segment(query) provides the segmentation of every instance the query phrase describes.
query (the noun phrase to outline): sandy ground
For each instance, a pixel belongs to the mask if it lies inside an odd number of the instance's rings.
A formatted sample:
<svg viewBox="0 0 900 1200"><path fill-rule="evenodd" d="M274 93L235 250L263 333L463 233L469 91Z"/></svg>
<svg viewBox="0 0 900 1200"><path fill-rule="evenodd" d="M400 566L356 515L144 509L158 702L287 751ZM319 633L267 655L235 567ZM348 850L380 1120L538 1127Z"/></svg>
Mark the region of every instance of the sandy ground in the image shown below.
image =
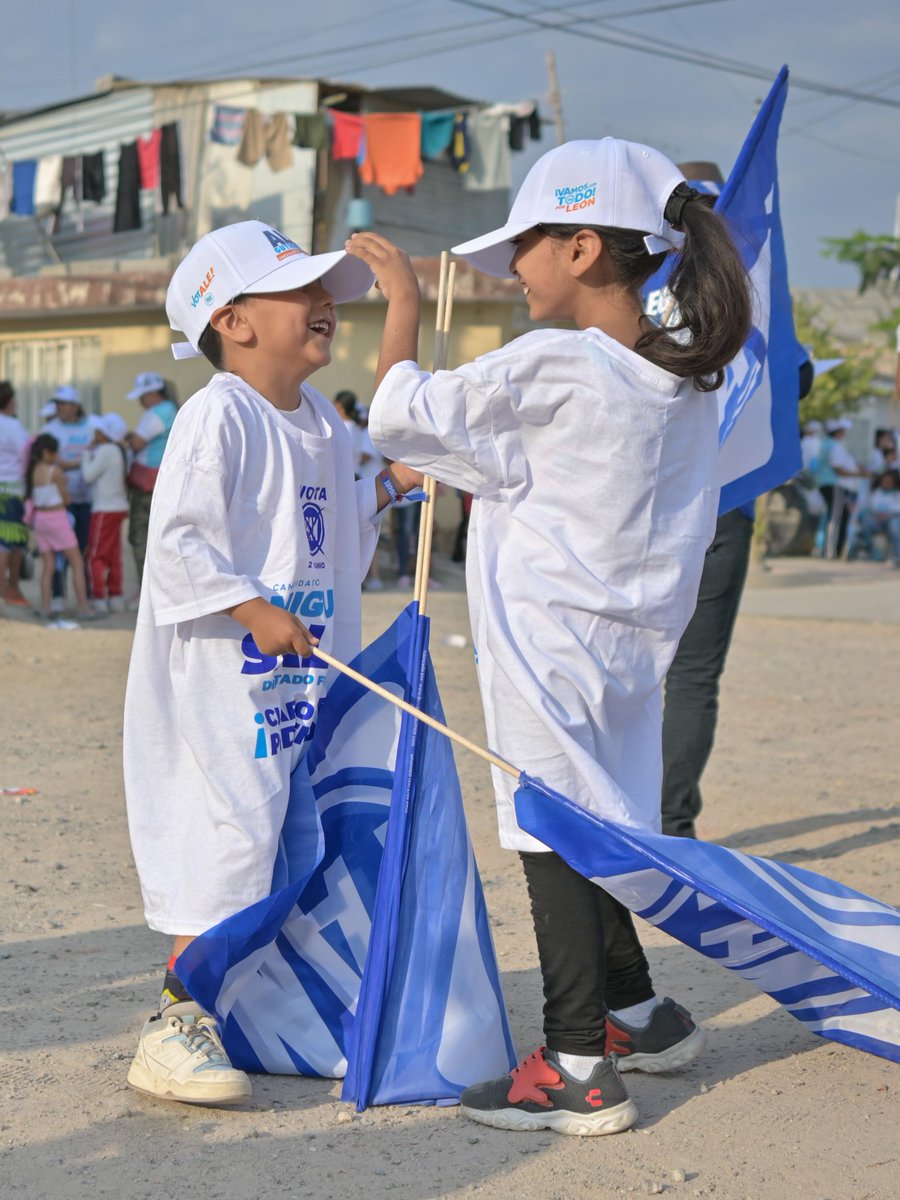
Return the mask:
<svg viewBox="0 0 900 1200"><path fill-rule="evenodd" d="M900 1194L899 1075L889 1063L817 1039L747 984L652 930L645 931L659 993L685 1002L710 1033L708 1050L692 1066L673 1075L626 1077L642 1116L634 1132L589 1140L491 1131L468 1122L453 1108L376 1108L352 1119L335 1082L260 1076L250 1108L224 1112L156 1102L128 1089L124 1079L140 1025L157 996L167 941L145 929L126 831L120 763L122 702L133 618L125 616L71 632L47 630L19 613L0 621L3 746L0 784L36 786L33 798L0 797L3 812L0 1079L0 1196L68 1200L108 1195L131 1200L197 1195L207 1198L390 1196L420 1200L469 1194L542 1200L666 1193L734 1200L887 1200ZM753 852L801 863L896 904L900 898L900 804L897 793L897 681L900 664L900 578L862 567L841 581L822 571L801 577L782 566L748 591L725 678L719 739L705 783L704 836ZM522 1053L540 1042L540 984L517 859L498 849L486 767L462 753L458 763L492 918L514 1035ZM444 590L432 595L433 655L450 723L478 741L483 737L470 650L444 641L468 630L458 575L443 567ZM366 596L365 621L370 637L386 626L405 598L389 591ZM828 599L837 585L852 593L836 614Z"/></svg>

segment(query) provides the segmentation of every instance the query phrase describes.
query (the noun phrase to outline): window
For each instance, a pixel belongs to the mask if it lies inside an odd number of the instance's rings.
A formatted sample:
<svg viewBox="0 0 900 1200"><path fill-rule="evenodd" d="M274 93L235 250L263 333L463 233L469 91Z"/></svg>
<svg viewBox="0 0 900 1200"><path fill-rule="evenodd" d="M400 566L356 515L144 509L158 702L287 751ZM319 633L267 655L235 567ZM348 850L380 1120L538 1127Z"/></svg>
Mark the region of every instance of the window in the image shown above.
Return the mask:
<svg viewBox="0 0 900 1200"><path fill-rule="evenodd" d="M58 387L71 384L79 389L84 412L99 412L101 385L101 343L99 337L0 340L0 379L8 380L16 391L18 419L32 432L39 430L45 422L40 413L44 405Z"/></svg>

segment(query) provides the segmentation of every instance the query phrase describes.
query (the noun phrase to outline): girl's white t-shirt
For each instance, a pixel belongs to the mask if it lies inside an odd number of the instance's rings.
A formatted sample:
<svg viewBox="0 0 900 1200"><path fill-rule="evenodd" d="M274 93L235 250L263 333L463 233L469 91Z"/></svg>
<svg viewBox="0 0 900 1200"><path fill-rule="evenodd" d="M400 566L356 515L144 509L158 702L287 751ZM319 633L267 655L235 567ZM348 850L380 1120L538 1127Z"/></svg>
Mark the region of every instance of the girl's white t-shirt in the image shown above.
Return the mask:
<svg viewBox="0 0 900 1200"><path fill-rule="evenodd" d="M235 375L219 374L179 410L154 490L142 591L126 694L124 764L130 830L149 926L167 933L198 933L268 893L292 770L305 753L330 674L321 659L261 653L247 630L222 611L257 596L292 612L320 638L323 649L348 662L360 647L360 585L374 549L378 520L375 487L371 481L354 484L350 441L330 403L312 387L302 386L302 415L282 413Z"/></svg>
<svg viewBox="0 0 900 1200"><path fill-rule="evenodd" d="M456 370L428 374L409 361L391 368L370 409L369 432L381 452L474 495L468 534L467 573L471 620L489 744L501 757L587 808L621 823L658 828L662 774L660 686L696 603L705 552L714 534L717 510L718 415L715 397L660 369L595 329L535 331ZM513 849L545 849L515 824L513 778L493 768L502 844Z"/></svg>

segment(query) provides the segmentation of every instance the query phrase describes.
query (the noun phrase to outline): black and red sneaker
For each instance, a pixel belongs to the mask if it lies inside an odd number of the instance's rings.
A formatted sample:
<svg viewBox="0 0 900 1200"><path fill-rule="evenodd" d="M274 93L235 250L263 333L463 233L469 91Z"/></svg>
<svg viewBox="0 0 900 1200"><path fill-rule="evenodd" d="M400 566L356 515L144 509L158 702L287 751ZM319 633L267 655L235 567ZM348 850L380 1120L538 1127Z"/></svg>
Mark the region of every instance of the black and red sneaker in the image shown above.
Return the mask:
<svg viewBox="0 0 900 1200"><path fill-rule="evenodd" d="M613 1016L606 1017L606 1053L616 1055L618 1069L623 1072L633 1070L655 1073L676 1069L693 1060L704 1048L706 1040L704 1030L694 1022L686 1009L669 998L665 998L655 1009L649 1023L641 1028L631 1026Z"/></svg>
<svg viewBox="0 0 900 1200"><path fill-rule="evenodd" d="M592 1136L620 1132L632 1126L637 1119L637 1109L629 1098L612 1060L602 1059L587 1080L578 1080L569 1075L557 1062L552 1052L542 1047L527 1057L506 1076L469 1087L461 1094L460 1105L463 1112L477 1122L499 1128L522 1131L548 1129L568 1135Z"/></svg>

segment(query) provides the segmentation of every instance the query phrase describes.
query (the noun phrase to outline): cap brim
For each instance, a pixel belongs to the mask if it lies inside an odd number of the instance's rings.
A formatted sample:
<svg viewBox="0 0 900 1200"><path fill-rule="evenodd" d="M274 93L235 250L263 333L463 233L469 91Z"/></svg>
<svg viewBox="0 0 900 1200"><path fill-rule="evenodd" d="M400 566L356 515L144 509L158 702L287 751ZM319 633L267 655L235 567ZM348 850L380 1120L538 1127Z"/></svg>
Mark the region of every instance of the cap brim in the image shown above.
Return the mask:
<svg viewBox="0 0 900 1200"><path fill-rule="evenodd" d="M453 247L452 252L466 261L479 270L494 277L512 277L510 265L515 249L513 239L535 227L539 222L530 222L510 223L480 237Z"/></svg>
<svg viewBox="0 0 900 1200"><path fill-rule="evenodd" d="M371 289L375 280L373 272L362 260L342 250L316 255L305 256L289 260L272 272L243 289L244 295L292 290L319 280L338 304L359 299Z"/></svg>

